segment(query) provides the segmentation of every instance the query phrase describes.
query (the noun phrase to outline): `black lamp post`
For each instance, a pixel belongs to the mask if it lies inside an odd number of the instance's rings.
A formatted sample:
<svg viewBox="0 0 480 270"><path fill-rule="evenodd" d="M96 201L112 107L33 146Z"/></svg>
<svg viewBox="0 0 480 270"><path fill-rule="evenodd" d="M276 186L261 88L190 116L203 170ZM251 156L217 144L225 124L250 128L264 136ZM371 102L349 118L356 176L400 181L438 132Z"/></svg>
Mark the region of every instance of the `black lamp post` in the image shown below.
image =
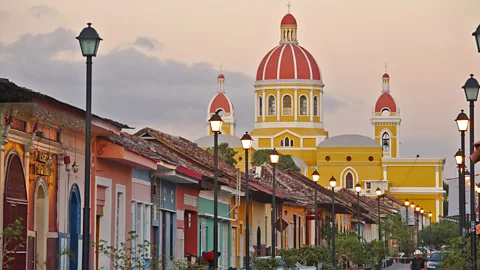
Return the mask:
<svg viewBox="0 0 480 270"><path fill-rule="evenodd" d="M82 269L90 270L90 209L91 159L91 120L92 116L91 112L92 102L92 57L96 56L101 39L99 35L94 28L91 27L91 23L87 23L88 26L82 30L80 34L76 39L78 39L81 47L82 55L87 58L86 63L86 101L85 124L85 176L84 199L83 233L82 250Z"/></svg>
<svg viewBox="0 0 480 270"><path fill-rule="evenodd" d="M355 191L357 192L357 232L359 239L361 239L360 234L360 193L362 189L360 183L357 183L355 187Z"/></svg>
<svg viewBox="0 0 480 270"><path fill-rule="evenodd" d="M335 206L334 202L335 198L335 193L336 179L332 176L330 180L329 181L332 191L332 237L331 245L332 251L332 263L333 267L336 267L336 259L335 240L335 233L336 229L335 220Z"/></svg>
<svg viewBox="0 0 480 270"><path fill-rule="evenodd" d="M432 215L433 215L431 211L430 211L428 215L430 221L429 236L429 247L432 243Z"/></svg>
<svg viewBox="0 0 480 270"><path fill-rule="evenodd" d="M252 146L253 140L251 136L247 132L241 137L242 146L245 151L245 211L246 219L245 217L246 225L246 251L247 249L246 256L246 270L250 270L250 237L249 208L249 178L248 171L249 167L248 160L248 153Z"/></svg>
<svg viewBox="0 0 480 270"><path fill-rule="evenodd" d="M456 162L459 175L459 226L460 231L459 235L462 236L464 235L465 227L465 164L465 158L463 153L461 149L459 149L454 156ZM464 148L465 142L465 133L461 131L461 147Z"/></svg>
<svg viewBox="0 0 480 270"><path fill-rule="evenodd" d="M420 227L418 223L420 223L419 217L418 216L418 212L420 212L420 206L416 205L418 206L415 206L415 216L416 222L415 222L417 229L416 227L417 233L417 250L419 246L418 244L418 240L419 236L418 231L418 227Z"/></svg>
<svg viewBox="0 0 480 270"><path fill-rule="evenodd" d="M276 218L276 204L275 200L276 194L275 188L276 176L276 165L279 161L280 156L276 149L274 148L270 153L270 160L273 166L273 170L272 189L272 219L271 223L272 229L271 227L272 233L272 242L271 240L272 246L272 258L275 258L276 254L276 230L275 226Z"/></svg>
<svg viewBox="0 0 480 270"><path fill-rule="evenodd" d="M221 110L217 110L211 117L209 121L211 129L214 134L214 232L213 237L214 247L213 252L214 250L214 268L217 269L218 267L218 135L221 131L221 129L223 122L222 117L218 114Z"/></svg>
<svg viewBox="0 0 480 270"><path fill-rule="evenodd" d="M408 210L410 203L408 199L406 199L405 203L404 201L406 213L406 225L408 228L409 224L409 219ZM406 251L406 255L408 258L408 243L407 241Z"/></svg>
<svg viewBox="0 0 480 270"><path fill-rule="evenodd" d="M422 208L420 209L421 225L421 231L422 247L423 245L423 241L424 237L423 228L424 218L423 213L424 215L424 209Z"/></svg>
<svg viewBox="0 0 480 270"><path fill-rule="evenodd" d="M381 189L379 188L377 188L376 191L378 203L378 237L379 239L377 240L381 241L382 236L381 235L381 221L380 204L380 196L382 193Z"/></svg>
<svg viewBox="0 0 480 270"><path fill-rule="evenodd" d="M474 147L474 102L477 101L480 86L477 80L473 78L474 74L470 74L471 77L468 79L463 87L467 101L469 102L469 115L470 119L469 123L470 127L470 155L472 155L475 150ZM470 205L471 225L470 223L471 232L475 232L476 220L476 208L474 203L475 199L475 192L474 183L470 187ZM471 239L471 247L472 265L473 269L477 269L476 238L476 233L470 233ZM475 183L475 166L474 162L470 161L471 182ZM478 35L473 33L477 40L477 47L478 45Z"/></svg>
<svg viewBox="0 0 480 270"><path fill-rule="evenodd" d="M315 214L315 246L319 245L318 244L318 208L317 189L318 183L320 176L320 175L316 169L312 174L312 178L315 184L315 204L314 208Z"/></svg>
<svg viewBox="0 0 480 270"><path fill-rule="evenodd" d="M413 201L412 203L411 201L410 206L412 209L413 214L414 212L413 218L414 220L413 221L414 225L412 226L416 226L417 224L416 220L415 207L416 207ZM413 240L412 243L414 240L413 238Z"/></svg>

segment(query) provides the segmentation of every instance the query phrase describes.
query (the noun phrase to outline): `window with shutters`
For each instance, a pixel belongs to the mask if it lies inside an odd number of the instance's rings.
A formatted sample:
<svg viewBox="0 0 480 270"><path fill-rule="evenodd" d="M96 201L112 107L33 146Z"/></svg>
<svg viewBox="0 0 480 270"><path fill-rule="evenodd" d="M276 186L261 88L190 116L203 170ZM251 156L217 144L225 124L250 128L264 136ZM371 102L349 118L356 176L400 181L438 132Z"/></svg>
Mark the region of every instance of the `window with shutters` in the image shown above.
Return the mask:
<svg viewBox="0 0 480 270"><path fill-rule="evenodd" d="M308 115L308 100L306 96L304 95L303 94L300 98L300 114L301 116L305 116Z"/></svg>
<svg viewBox="0 0 480 270"><path fill-rule="evenodd" d="M282 105L283 105L282 110L282 115L289 116L293 115L292 114L292 97L289 95L285 95L283 96Z"/></svg>
<svg viewBox="0 0 480 270"><path fill-rule="evenodd" d="M274 96L272 95L271 94L268 98L268 115L271 116L275 116L276 114L276 101Z"/></svg>
<svg viewBox="0 0 480 270"><path fill-rule="evenodd" d="M313 101L313 112L314 116L318 116L319 115L318 113L318 109L319 105L318 98L317 96L314 96Z"/></svg>

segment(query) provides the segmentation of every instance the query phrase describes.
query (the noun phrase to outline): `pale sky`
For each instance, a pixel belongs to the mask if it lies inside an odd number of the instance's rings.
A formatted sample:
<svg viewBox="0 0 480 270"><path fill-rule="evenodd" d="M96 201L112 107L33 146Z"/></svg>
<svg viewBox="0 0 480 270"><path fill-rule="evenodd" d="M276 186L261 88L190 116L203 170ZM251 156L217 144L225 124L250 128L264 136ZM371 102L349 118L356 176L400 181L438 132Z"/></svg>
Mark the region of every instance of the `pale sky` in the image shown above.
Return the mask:
<svg viewBox="0 0 480 270"><path fill-rule="evenodd" d="M20 1L0 0L0 75L22 86L51 95L80 107L84 107L85 67L75 38L87 22L91 22L104 40L94 61L94 113L140 128L146 125L193 140L205 134L205 120L208 103L216 92L216 76L221 64L226 78L226 91L237 109L237 135L253 128L253 86L255 72L263 56L278 43L280 19L287 13L287 0L257 0L227 1L223 0L129 1L104 0L100 1L24 0ZM311 52L320 67L325 85L325 126L332 136L349 133L373 136L369 117L381 90L381 78L387 61L391 92L401 110L401 156L446 157L445 177L454 176L453 155L458 148L459 136L454 121L461 108L468 109L461 87L472 72L480 77L480 55L476 51L475 42L471 34L480 23L480 0L349 0L292 0L291 13L297 18L299 43ZM480 117L477 116L477 136L480 140Z"/></svg>

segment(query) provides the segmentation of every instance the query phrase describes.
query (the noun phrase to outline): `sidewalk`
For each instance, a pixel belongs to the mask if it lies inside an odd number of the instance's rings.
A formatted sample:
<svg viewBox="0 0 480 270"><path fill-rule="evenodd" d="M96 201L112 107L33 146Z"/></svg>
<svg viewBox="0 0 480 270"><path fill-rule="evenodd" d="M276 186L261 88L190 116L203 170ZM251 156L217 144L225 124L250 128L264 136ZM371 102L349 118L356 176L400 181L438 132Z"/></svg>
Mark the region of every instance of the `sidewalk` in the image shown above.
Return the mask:
<svg viewBox="0 0 480 270"><path fill-rule="evenodd" d="M405 264L395 263L389 267L383 269L394 270L407 270L409 269L408 264Z"/></svg>

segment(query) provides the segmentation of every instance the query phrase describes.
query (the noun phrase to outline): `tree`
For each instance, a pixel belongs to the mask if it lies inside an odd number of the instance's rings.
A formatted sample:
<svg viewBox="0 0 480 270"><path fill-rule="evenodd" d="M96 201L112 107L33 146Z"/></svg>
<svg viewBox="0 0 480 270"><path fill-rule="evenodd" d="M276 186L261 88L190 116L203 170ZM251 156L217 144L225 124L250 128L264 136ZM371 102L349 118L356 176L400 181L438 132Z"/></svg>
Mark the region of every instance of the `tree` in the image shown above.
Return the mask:
<svg viewBox="0 0 480 270"><path fill-rule="evenodd" d="M446 221L438 222L426 227L424 227L423 231L420 235L421 238L426 245L433 246L439 248L444 245L448 244L449 240L456 238L458 235L459 227L458 229L459 224L455 222L444 220Z"/></svg>
<svg viewBox="0 0 480 270"><path fill-rule="evenodd" d="M26 240L23 235L24 229L22 223L22 219L16 219L13 223L5 227L0 237L0 241L2 241L2 253L3 257L2 262L2 269L9 269L11 264L15 258L15 255L19 249L25 248Z"/></svg>
<svg viewBox="0 0 480 270"><path fill-rule="evenodd" d="M238 163L237 162L234 157L238 152L233 149L229 147L228 143L222 143L218 144L218 153L219 159L220 159L230 165L234 166ZM213 155L214 153L214 147L210 147L206 149L206 151Z"/></svg>
<svg viewBox="0 0 480 270"><path fill-rule="evenodd" d="M259 166L265 163L266 162L270 163L270 159L269 155L271 151L270 149L263 149L256 151L253 155L252 166ZM290 169L297 171L300 171L300 169L295 163L291 155L284 155L280 154L280 160L279 158L278 166L281 170Z"/></svg>
<svg viewBox="0 0 480 270"><path fill-rule="evenodd" d="M395 241L399 248L399 251L408 251L413 252L414 246L414 242L412 237L414 234L414 226L407 226L406 221L402 219L401 215L397 213L388 215L381 223L382 233L385 237L386 235L387 239Z"/></svg>

